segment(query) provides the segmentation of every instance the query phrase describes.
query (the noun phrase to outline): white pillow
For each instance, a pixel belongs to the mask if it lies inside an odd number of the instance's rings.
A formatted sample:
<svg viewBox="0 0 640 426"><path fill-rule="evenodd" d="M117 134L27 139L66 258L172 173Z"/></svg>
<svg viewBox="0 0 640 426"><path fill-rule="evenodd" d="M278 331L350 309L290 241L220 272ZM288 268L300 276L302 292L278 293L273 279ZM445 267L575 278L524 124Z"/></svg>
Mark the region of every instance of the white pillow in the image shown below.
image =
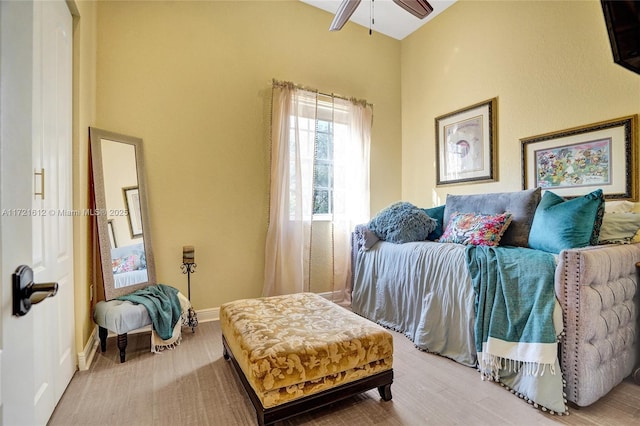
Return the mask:
<svg viewBox="0 0 640 426"><path fill-rule="evenodd" d="M628 213L634 210L635 203L628 201L605 201L605 213Z"/></svg>
<svg viewBox="0 0 640 426"><path fill-rule="evenodd" d="M599 243L616 242L630 242L634 237L640 228L640 213L628 212L624 213L605 213L604 215L599 237Z"/></svg>

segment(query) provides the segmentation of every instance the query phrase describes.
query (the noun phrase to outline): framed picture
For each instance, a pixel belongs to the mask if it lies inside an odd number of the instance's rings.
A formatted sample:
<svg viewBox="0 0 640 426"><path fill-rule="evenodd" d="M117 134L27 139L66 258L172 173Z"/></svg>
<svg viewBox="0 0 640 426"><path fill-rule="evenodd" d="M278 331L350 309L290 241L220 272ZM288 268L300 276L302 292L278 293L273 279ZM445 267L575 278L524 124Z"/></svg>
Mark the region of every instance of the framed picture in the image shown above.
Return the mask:
<svg viewBox="0 0 640 426"><path fill-rule="evenodd" d="M566 197L579 196L600 188L607 199L638 201L637 172L637 115L617 119L521 139L522 151L523 189L540 187L544 190L551 190L561 196Z"/></svg>
<svg viewBox="0 0 640 426"><path fill-rule="evenodd" d="M488 100L448 114L440 116L435 119L436 135L436 159L437 185L492 181L496 180L495 159L496 155L497 103L497 98Z"/></svg>
<svg viewBox="0 0 640 426"><path fill-rule="evenodd" d="M127 187L123 188L124 197L127 210L131 235L132 238L141 237L142 235L142 224L140 203L139 196L139 190L137 186L132 187Z"/></svg>
<svg viewBox="0 0 640 426"><path fill-rule="evenodd" d="M114 228L113 219L109 219L107 223L108 227L108 232L110 244L111 248L117 248L117 242L115 236Z"/></svg>

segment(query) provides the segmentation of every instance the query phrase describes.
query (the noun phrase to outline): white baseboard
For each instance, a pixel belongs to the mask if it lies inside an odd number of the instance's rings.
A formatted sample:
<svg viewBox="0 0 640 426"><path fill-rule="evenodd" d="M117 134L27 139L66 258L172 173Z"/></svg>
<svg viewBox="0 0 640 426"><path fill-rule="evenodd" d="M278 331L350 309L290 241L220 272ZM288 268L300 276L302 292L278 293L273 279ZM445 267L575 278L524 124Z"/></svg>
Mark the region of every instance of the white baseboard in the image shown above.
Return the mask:
<svg viewBox="0 0 640 426"><path fill-rule="evenodd" d="M218 307L214 308L210 308L197 311L196 312L198 317L198 321L201 322L217 321L219 318L220 309L221 308Z"/></svg>
<svg viewBox="0 0 640 426"><path fill-rule="evenodd" d="M80 371L84 371L88 370L95 355L99 344L99 340L97 337L97 331L98 327L96 326L90 336L82 352L78 353L78 367Z"/></svg>

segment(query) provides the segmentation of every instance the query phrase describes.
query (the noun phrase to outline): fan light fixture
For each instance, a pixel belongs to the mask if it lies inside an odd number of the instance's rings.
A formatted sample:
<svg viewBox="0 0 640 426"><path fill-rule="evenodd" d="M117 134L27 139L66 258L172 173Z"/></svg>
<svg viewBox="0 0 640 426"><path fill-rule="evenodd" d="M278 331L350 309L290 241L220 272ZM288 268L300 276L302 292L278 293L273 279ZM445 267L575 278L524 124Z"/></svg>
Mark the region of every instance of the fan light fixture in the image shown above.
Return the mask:
<svg viewBox="0 0 640 426"><path fill-rule="evenodd" d="M329 29L331 31L337 31L341 29L349 19L361 2L361 0L344 0L340 5L333 20Z"/></svg>
<svg viewBox="0 0 640 426"><path fill-rule="evenodd" d="M408 12L420 19L422 19L429 15L433 10L433 8L427 1L423 0L392 0L397 4Z"/></svg>
<svg viewBox="0 0 640 426"><path fill-rule="evenodd" d="M341 29L350 18L360 4L362 0L343 0L339 6L334 18L329 29L331 31L337 31ZM429 15L433 11L433 7L425 0L393 0L394 2L408 12L420 19L422 19Z"/></svg>

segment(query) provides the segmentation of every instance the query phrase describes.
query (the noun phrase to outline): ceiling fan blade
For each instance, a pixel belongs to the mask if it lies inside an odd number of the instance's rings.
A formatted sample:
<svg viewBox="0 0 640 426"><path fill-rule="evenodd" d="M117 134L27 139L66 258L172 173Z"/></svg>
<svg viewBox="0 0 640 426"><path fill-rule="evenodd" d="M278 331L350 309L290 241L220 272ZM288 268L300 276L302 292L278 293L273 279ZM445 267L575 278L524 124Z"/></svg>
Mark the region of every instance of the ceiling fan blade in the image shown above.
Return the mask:
<svg viewBox="0 0 640 426"><path fill-rule="evenodd" d="M422 19L429 15L433 11L433 7L425 0L393 0L396 4L415 16L420 19Z"/></svg>
<svg viewBox="0 0 640 426"><path fill-rule="evenodd" d="M349 19L359 5L362 0L343 0L338 9L329 29L331 31L337 31L341 29Z"/></svg>

